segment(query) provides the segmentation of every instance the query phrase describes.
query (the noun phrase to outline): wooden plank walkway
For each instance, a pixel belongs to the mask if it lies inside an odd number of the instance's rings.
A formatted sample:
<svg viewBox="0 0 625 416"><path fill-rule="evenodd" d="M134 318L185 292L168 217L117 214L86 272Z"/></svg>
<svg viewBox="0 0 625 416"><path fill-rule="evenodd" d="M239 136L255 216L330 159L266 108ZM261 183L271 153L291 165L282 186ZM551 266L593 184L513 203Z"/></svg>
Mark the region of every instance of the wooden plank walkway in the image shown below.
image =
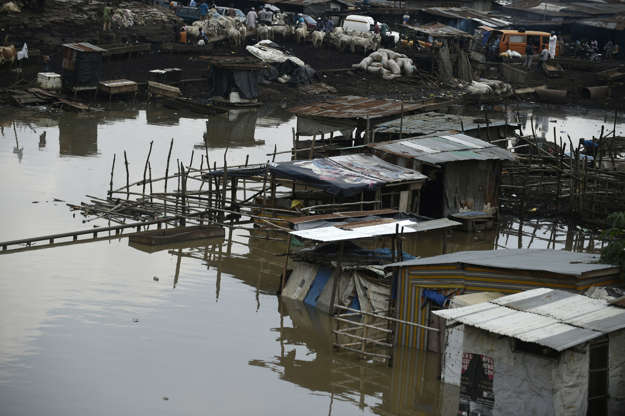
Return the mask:
<svg viewBox="0 0 625 416"><path fill-rule="evenodd" d="M148 227L151 225L156 225L157 229L161 229L163 224L170 222L179 220L178 216L170 216L161 218L154 220L104 227L98 227L86 230L82 230L56 234L34 237L23 239L0 242L0 254L5 254L30 248L37 248L52 247L60 245L56 240L61 240L71 238L71 241L63 241L62 243L74 242L81 241L79 242L97 241L104 239L118 237L124 237L128 235L123 235L123 231L129 229L133 229L137 232L142 231L142 227ZM98 237L98 235L106 232L114 232L114 236ZM84 236L89 234L89 238L84 238L79 240L79 236ZM40 244L34 245L32 244L42 242L47 240L47 244Z"/></svg>

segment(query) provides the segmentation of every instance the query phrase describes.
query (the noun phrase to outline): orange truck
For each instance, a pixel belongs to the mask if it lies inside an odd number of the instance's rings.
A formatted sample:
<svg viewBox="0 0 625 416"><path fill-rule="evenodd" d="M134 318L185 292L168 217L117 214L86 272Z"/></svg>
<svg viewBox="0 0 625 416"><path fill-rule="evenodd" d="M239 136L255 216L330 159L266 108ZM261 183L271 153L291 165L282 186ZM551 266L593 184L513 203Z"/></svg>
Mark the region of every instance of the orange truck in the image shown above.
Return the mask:
<svg viewBox="0 0 625 416"><path fill-rule="evenodd" d="M541 31L505 30L496 30L482 25L480 28L490 33L487 40L487 45L492 45L496 42L499 44L498 53L502 53L508 50L516 51L522 55L526 55L526 49L527 43L533 44L537 54L544 49L548 49L549 43L550 33ZM556 56L560 55L560 49L558 43L556 46Z"/></svg>

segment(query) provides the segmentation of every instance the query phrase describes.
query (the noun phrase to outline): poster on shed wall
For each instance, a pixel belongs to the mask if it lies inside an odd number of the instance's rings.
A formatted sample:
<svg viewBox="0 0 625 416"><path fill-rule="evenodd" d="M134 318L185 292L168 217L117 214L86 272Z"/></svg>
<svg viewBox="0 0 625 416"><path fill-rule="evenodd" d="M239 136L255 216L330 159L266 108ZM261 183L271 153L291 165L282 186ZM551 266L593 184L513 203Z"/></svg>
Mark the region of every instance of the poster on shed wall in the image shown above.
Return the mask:
<svg viewBox="0 0 625 416"><path fill-rule="evenodd" d="M493 390L494 364L494 360L490 357L484 355L468 353L463 353L461 376L460 397L458 416L480 415L481 416L491 416L495 400Z"/></svg>

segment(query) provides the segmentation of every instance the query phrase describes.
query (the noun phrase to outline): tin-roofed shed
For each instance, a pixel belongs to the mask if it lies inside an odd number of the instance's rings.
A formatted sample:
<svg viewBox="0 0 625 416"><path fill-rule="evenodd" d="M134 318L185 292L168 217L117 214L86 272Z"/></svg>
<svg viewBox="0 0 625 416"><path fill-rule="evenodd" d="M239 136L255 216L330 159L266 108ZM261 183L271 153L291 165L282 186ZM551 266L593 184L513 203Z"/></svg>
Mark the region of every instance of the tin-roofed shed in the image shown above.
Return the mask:
<svg viewBox="0 0 625 416"><path fill-rule="evenodd" d="M436 290L445 296L459 292L492 292L513 293L538 287L556 288L580 293L592 286L606 286L618 284L620 270L618 266L599 263L599 255L556 250L508 249L507 250L467 251L405 261L385 266L396 269L396 285L398 293L397 318L425 325L431 325L430 310L435 306L423 294L428 290ZM426 350L428 345L428 332L406 328L400 326L397 333L399 344Z"/></svg>
<svg viewBox="0 0 625 416"><path fill-rule="evenodd" d="M388 140L394 140L400 138L400 134L404 137L409 137L430 135L441 132L449 132L462 133L480 139L489 141L509 136L517 126L509 124L503 119L486 119L460 115L431 112L420 113L409 115L380 123L376 125L374 132L374 138L372 142Z"/></svg>
<svg viewBox="0 0 625 416"><path fill-rule="evenodd" d="M392 163L417 170L427 175L431 180L423 187L420 209L421 214L433 217L443 217L458 215L462 212L482 213L482 216L492 216L496 213L499 178L502 161L515 160L515 155L510 152L495 145L463 134L449 134L439 133L433 135L416 137L400 140L370 144L369 146L373 153Z"/></svg>
<svg viewBox="0 0 625 416"><path fill-rule="evenodd" d="M100 80L102 72L102 59L103 55L106 50L95 45L85 42L73 43L63 44L62 81L64 89L96 89Z"/></svg>
<svg viewBox="0 0 625 416"><path fill-rule="evenodd" d="M558 415L563 414L595 415L620 414L625 407L625 361L622 356L625 349L625 310L608 304L605 300L595 299L561 290L545 288L536 289L498 298L480 304L433 312L438 316L447 320L446 347L441 376L445 382L461 386L459 410L480 408L496 414L522 414ZM465 327L458 334L459 324Z"/></svg>

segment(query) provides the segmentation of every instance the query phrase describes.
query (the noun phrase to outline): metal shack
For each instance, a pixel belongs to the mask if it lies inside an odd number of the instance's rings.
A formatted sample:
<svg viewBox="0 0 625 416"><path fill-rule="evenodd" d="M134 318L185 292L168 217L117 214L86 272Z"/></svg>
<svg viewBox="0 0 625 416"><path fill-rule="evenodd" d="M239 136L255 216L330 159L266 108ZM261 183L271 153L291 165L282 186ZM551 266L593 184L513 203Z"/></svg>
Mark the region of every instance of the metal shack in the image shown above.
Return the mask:
<svg viewBox="0 0 625 416"><path fill-rule="evenodd" d="M452 114L448 114L430 111L410 115L377 124L374 130L372 142L376 142L400 139L406 137L423 136L452 131L456 133L462 133L488 142L505 138L513 134L518 125L509 124L504 119L481 118Z"/></svg>
<svg viewBox="0 0 625 416"><path fill-rule="evenodd" d="M453 216L459 219L475 217L486 218L496 215L499 179L502 161L517 159L514 154L493 144L462 134L450 134L438 133L432 135L393 141L369 144L373 153L385 160L403 167L409 167L425 174L431 179L423 186L419 212L423 215L435 218Z"/></svg>
<svg viewBox="0 0 625 416"><path fill-rule="evenodd" d="M62 77L62 82L63 88L75 92L83 90L96 90L102 74L102 65L103 55L107 50L86 42L74 43L63 44Z"/></svg>
<svg viewBox="0 0 625 416"><path fill-rule="evenodd" d="M433 312L438 316L447 320L446 348L453 353L445 354L441 375L445 382L460 386L459 413L469 414L568 415L622 415L625 407L625 309L609 305L605 300L595 299L561 290L545 288L538 288L473 305ZM460 337L455 336L452 331L461 324L465 325Z"/></svg>
<svg viewBox="0 0 625 416"><path fill-rule="evenodd" d="M582 292L592 286L606 286L618 284L620 270L618 266L598 263L599 255L556 250L532 249L508 249L484 251L466 251L406 261L385 266L397 270L393 281L397 291L396 318L428 326L436 325L429 311L445 307L445 300L455 294L477 292L492 292L513 293L538 287L544 287L562 289L574 292ZM437 344L437 340L430 340L428 331L400 325L397 332L398 344L426 350ZM438 292L438 296L431 296L433 292ZM437 298L443 299L443 302L436 302Z"/></svg>

